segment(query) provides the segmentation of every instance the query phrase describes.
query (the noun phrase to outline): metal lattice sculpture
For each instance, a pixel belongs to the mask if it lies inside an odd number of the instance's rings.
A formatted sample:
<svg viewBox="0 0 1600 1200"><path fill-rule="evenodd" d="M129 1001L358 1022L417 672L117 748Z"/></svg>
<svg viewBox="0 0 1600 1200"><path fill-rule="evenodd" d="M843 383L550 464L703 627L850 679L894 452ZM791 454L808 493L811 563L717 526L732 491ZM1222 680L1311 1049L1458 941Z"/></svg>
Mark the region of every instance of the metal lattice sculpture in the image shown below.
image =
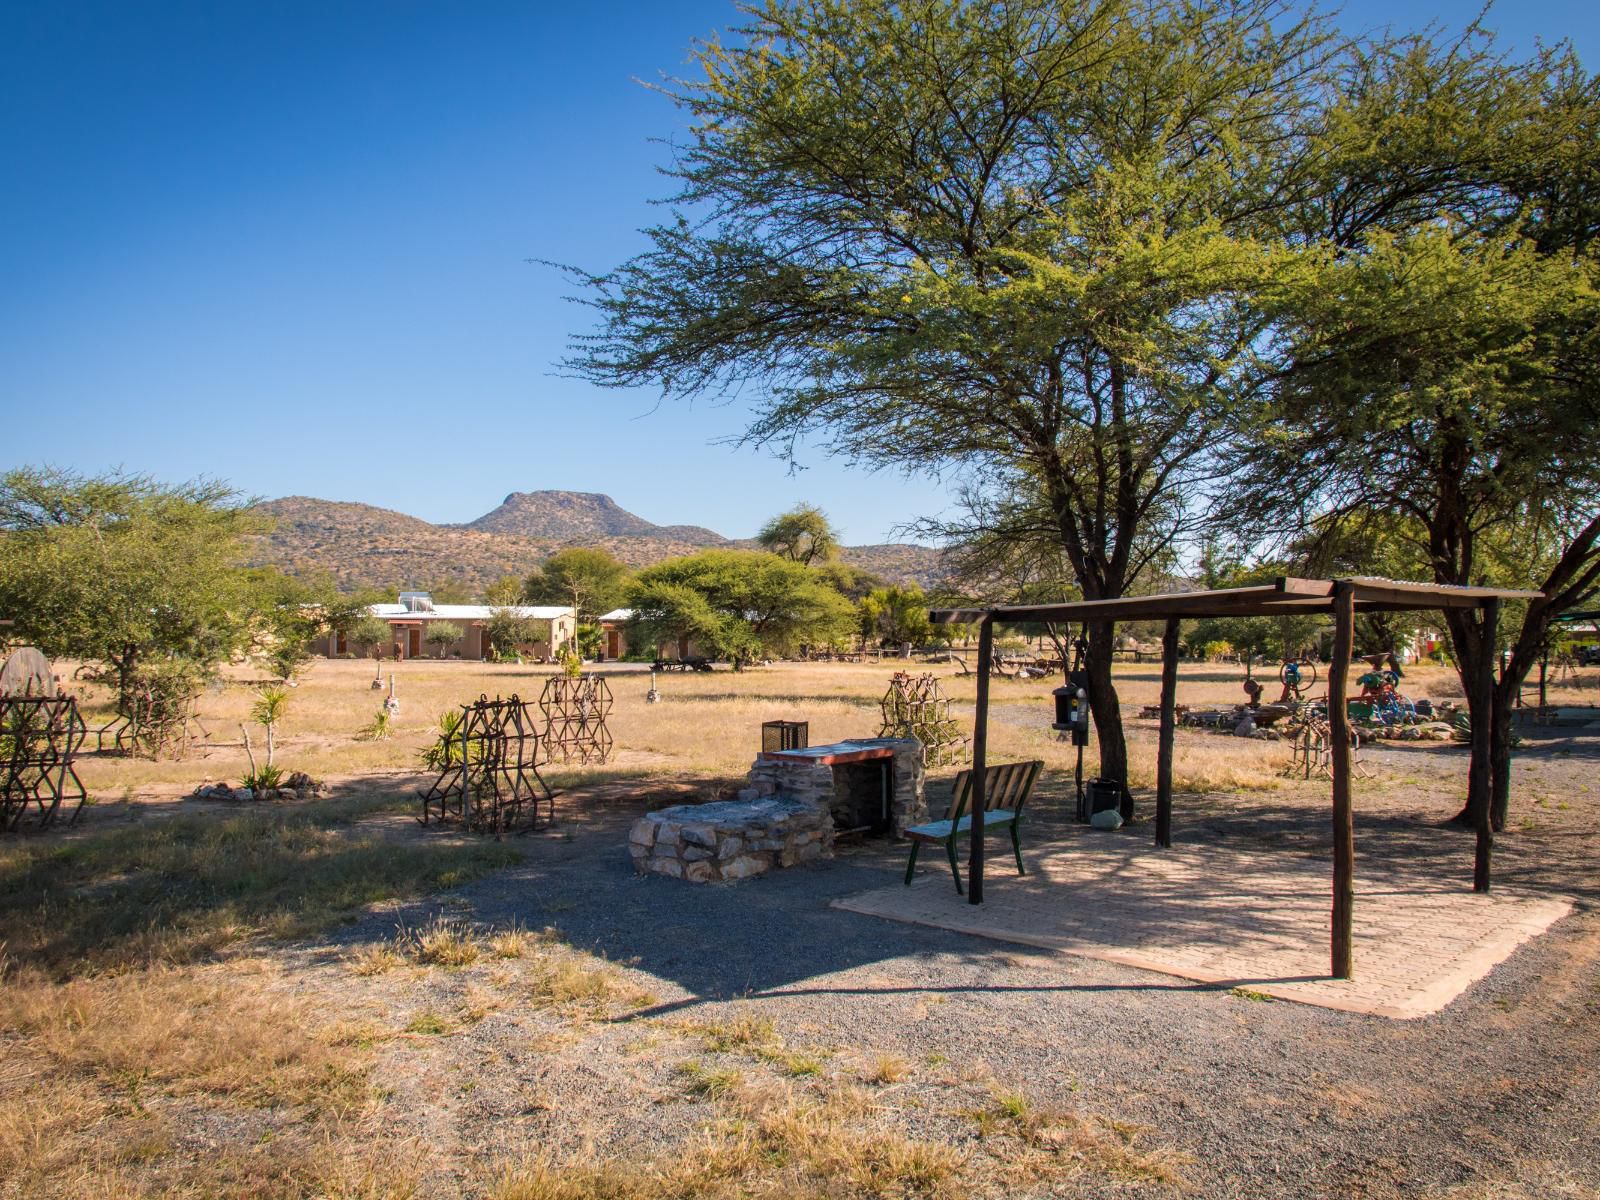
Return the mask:
<svg viewBox="0 0 1600 1200"><path fill-rule="evenodd" d="M960 724L949 716L950 699L944 696L936 677L932 673L914 676L901 672L893 676L888 690L880 702L882 721L878 737L914 737L923 745L924 766L935 767L965 760L967 739L962 733Z"/></svg>
<svg viewBox="0 0 1600 1200"><path fill-rule="evenodd" d="M440 743L432 753L441 772L423 796L421 823L454 823L476 832L502 833L536 828L554 821L554 795L538 771L543 743L530 705L515 695L505 700L481 695L477 702L462 706L462 719L440 737Z"/></svg>
<svg viewBox="0 0 1600 1200"><path fill-rule="evenodd" d="M545 718L544 742L551 761L590 763L606 763L614 741L606 725L613 703L611 692L604 676L557 676L547 679L539 704Z"/></svg>
<svg viewBox="0 0 1600 1200"><path fill-rule="evenodd" d="M15 831L33 810L37 826L46 827L55 821L65 805L72 806L68 824L76 823L87 794L74 768L74 760L88 732L73 696L11 696L0 696L0 830Z"/></svg>

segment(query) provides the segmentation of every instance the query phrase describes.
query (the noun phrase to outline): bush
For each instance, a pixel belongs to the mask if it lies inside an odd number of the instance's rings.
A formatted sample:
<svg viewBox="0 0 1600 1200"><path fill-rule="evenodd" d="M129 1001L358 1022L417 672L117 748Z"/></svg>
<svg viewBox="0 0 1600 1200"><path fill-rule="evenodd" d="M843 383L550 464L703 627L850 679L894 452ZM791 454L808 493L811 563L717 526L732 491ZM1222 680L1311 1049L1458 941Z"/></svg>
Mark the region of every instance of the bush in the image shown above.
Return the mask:
<svg viewBox="0 0 1600 1200"><path fill-rule="evenodd" d="M260 792L277 790L281 786L284 774L281 768L273 765L267 765L259 768L254 772L245 776L242 786L256 792L259 797Z"/></svg>
<svg viewBox="0 0 1600 1200"><path fill-rule="evenodd" d="M433 621L428 623L428 627L424 635L424 642L435 648L439 656L443 657L444 648L461 639L464 635L464 630L454 623L445 621Z"/></svg>

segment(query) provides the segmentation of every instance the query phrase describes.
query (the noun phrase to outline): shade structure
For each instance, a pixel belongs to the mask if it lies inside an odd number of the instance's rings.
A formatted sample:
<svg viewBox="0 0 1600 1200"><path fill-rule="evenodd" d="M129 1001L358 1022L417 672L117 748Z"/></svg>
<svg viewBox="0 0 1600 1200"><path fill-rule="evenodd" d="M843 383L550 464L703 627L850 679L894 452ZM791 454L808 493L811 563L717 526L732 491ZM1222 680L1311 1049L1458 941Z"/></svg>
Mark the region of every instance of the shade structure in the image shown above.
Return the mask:
<svg viewBox="0 0 1600 1200"><path fill-rule="evenodd" d="M1105 622L1164 620L1160 738L1158 745L1156 842L1161 847L1171 845L1171 776L1179 620L1185 618L1328 614L1334 619L1334 658L1329 678L1334 869L1331 923L1331 971L1336 977L1352 976L1354 840L1351 789L1352 762L1346 695L1357 612L1479 609L1491 645L1502 601L1539 598L1538 591L1445 585L1370 577L1311 579L1283 576L1259 585L1100 600L930 610L930 619L937 624L959 623L979 625L977 696L974 732L973 812L982 807L993 627L998 624ZM1477 818L1473 887L1488 891L1493 840L1487 804ZM976 822L971 835L968 897L971 904L983 903L984 836ZM1487 721L1474 730L1474 771L1486 771L1494 732ZM1481 678L1471 681L1481 702L1493 692L1493 656L1485 656Z"/></svg>

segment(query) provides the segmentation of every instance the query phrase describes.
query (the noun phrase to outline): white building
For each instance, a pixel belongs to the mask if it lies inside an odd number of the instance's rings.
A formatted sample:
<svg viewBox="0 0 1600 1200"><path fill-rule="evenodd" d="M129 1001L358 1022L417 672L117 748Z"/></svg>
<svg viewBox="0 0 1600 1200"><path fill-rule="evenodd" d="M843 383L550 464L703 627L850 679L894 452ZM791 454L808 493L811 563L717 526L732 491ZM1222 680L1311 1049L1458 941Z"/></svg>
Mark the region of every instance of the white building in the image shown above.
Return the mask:
<svg viewBox="0 0 1600 1200"><path fill-rule="evenodd" d="M576 618L574 608L563 606L507 606L434 604L428 592L401 592L398 603L385 603L369 606L368 613L388 623L390 630L389 644L379 647L384 656L398 659L434 657L488 660L493 657L486 626L497 611L507 611L518 617L543 624L543 636L517 647L524 656L549 661L575 638ZM358 646L346 634L321 638L317 651L330 656L357 653L371 654L371 646ZM446 623L456 626L462 631L460 638L442 647L428 644L427 633L429 626Z"/></svg>

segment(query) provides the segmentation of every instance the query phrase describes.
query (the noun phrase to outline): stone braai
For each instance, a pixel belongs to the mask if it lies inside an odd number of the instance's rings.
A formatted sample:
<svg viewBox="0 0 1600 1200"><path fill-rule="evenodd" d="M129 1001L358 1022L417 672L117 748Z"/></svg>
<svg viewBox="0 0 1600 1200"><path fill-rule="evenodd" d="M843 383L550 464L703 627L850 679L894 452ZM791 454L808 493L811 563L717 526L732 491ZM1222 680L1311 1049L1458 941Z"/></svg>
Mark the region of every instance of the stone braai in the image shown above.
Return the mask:
<svg viewBox="0 0 1600 1200"><path fill-rule="evenodd" d="M898 836L927 817L922 746L915 738L870 738L798 750L761 753L749 774L750 784L740 792L738 800L675 807L647 814L632 826L629 846L635 869L703 882L744 878L772 869L831 855L835 834L850 831L892 832Z"/></svg>

